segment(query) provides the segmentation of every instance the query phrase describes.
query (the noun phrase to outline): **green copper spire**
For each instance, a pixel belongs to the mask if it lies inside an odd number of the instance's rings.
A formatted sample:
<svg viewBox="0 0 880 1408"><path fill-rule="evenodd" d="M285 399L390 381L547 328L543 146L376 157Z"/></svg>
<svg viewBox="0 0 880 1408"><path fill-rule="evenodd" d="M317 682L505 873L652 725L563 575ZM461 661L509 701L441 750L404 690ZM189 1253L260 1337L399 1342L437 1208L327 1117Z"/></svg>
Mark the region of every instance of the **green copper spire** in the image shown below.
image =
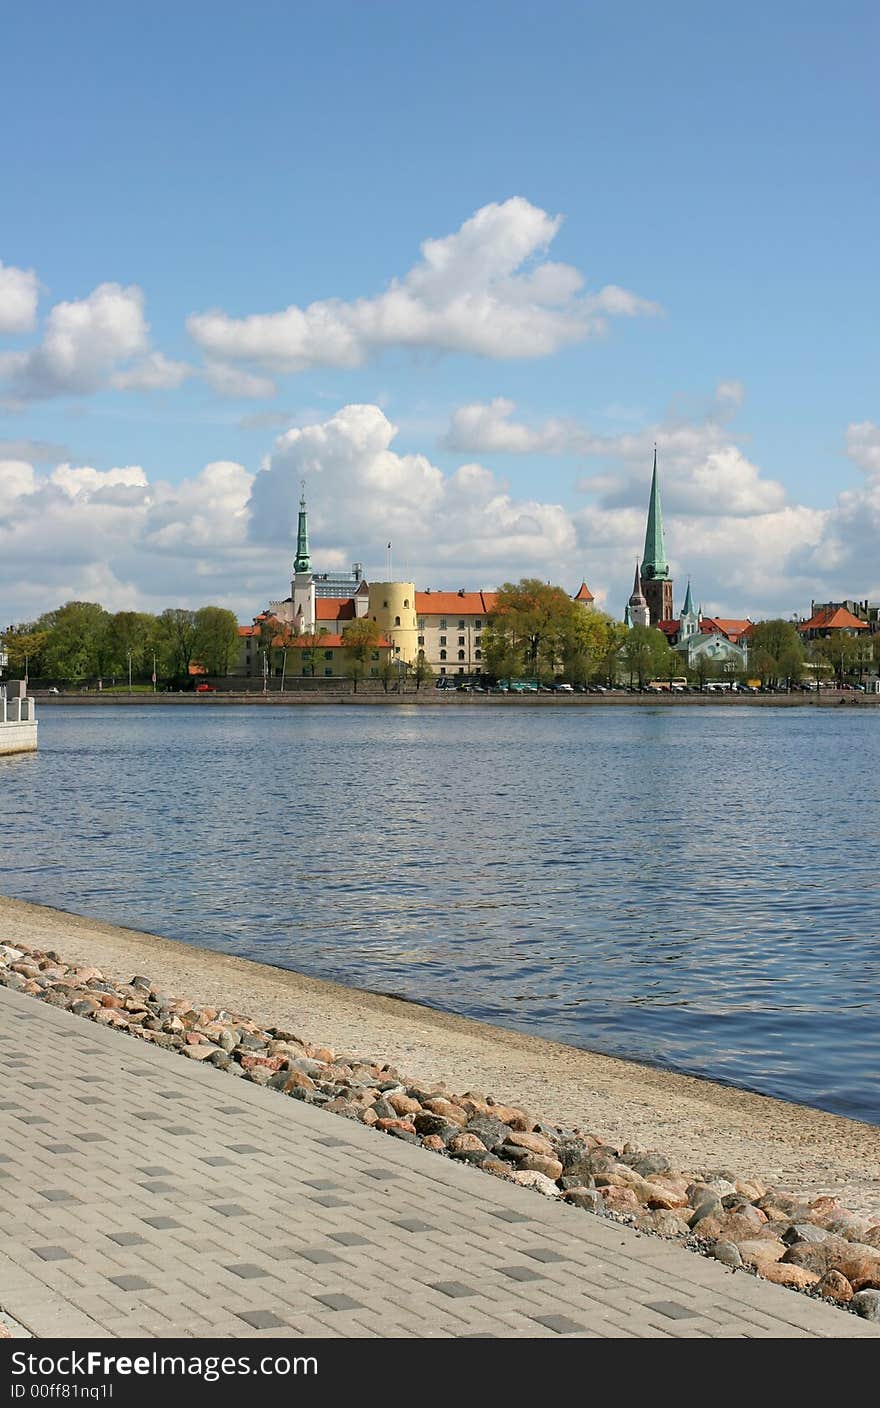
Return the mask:
<svg viewBox="0 0 880 1408"><path fill-rule="evenodd" d="M296 554L294 568L296 574L311 572L306 503L303 484L303 493L300 500Z"/></svg>
<svg viewBox="0 0 880 1408"><path fill-rule="evenodd" d="M652 480L647 523L644 553L641 571L642 579L647 580L669 577L669 567L666 559L657 465L657 450L655 444Z"/></svg>
<svg viewBox="0 0 880 1408"><path fill-rule="evenodd" d="M624 615L623 622L626 628L631 629L633 625L631 609L629 602L627 602Z"/></svg>
<svg viewBox="0 0 880 1408"><path fill-rule="evenodd" d="M682 611L682 616L691 615L696 614L693 606L690 581L688 581L687 591Z"/></svg>

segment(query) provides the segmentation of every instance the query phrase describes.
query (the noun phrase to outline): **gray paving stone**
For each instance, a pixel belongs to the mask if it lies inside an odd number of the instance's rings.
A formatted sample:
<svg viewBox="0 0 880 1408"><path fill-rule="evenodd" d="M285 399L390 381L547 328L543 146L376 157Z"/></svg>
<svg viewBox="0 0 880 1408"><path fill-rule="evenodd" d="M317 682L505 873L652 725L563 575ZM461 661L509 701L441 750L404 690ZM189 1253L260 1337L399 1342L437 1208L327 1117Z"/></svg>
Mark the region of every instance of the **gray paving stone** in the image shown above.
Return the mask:
<svg viewBox="0 0 880 1408"><path fill-rule="evenodd" d="M254 1085L236 1083L236 1104L229 1104L230 1077L156 1047L140 1046L133 1066L131 1039L0 987L0 1037L8 1054L26 1032L26 1049L4 1065L0 1119L0 1170L17 1196L0 1206L0 1282L5 1310L39 1338L95 1339L115 1337L237 1339L264 1337L692 1338L878 1338L880 1328L818 1302L721 1267L615 1224L554 1202ZM103 1097L106 1138L94 1140L73 1094L89 1071L89 1105Z"/></svg>

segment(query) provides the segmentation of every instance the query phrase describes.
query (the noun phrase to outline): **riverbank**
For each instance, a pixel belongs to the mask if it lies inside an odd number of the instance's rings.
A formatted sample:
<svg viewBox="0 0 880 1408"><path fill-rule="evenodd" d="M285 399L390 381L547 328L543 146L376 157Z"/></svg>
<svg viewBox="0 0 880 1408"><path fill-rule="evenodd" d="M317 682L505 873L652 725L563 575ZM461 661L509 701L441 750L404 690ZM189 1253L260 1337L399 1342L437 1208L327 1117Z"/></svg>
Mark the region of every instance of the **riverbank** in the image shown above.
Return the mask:
<svg viewBox="0 0 880 1408"><path fill-rule="evenodd" d="M811 1198L829 1194L857 1213L880 1214L880 1128L821 1111L583 1050L187 944L12 899L0 898L0 936L5 942L58 951L66 961L96 967L116 981L128 982L134 974L146 973L162 990L186 996L193 1002L246 1013L265 1025L295 1031L307 1042L373 1054L426 1082L445 1082L450 1090L480 1089L505 1102L539 1111L543 1121L591 1130L610 1144L660 1148L678 1168L726 1167L749 1172L765 1182L794 1188Z"/></svg>
<svg viewBox="0 0 880 1408"><path fill-rule="evenodd" d="M432 689L421 692L360 692L356 694L328 691L250 693L245 691L219 691L213 694L179 693L135 694L38 694L41 709L74 707L131 708L197 707L206 708L249 706L256 707L344 706L397 708L404 706L452 708L468 707L514 709L549 708L553 709L656 708L722 707L727 708L880 709L880 695L829 692L820 698L808 693L785 695L761 695L716 693L691 695L608 693L604 695L533 694L511 695L482 694Z"/></svg>

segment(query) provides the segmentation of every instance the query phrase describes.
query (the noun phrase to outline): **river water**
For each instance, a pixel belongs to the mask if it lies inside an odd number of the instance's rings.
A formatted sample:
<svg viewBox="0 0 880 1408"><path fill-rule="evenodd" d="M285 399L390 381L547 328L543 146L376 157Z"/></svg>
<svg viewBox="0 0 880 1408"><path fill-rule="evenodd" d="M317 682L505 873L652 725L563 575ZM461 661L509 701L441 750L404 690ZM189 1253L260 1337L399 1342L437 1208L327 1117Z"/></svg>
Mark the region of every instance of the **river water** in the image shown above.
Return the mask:
<svg viewBox="0 0 880 1408"><path fill-rule="evenodd" d="M41 712L39 754L0 760L5 825L0 831L3 892L380 992L389 992L540 1035L713 1078L880 1123L880 939L878 917L880 712L733 707L401 707L47 708Z"/></svg>

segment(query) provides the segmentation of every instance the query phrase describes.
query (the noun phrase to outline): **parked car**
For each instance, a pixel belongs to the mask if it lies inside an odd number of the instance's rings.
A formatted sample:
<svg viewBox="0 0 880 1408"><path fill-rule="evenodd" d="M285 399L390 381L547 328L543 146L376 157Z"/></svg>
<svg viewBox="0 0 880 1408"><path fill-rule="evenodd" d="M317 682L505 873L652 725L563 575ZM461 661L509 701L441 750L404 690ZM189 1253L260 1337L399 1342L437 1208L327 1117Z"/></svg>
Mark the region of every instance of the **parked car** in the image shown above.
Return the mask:
<svg viewBox="0 0 880 1408"><path fill-rule="evenodd" d="M201 683L196 686L196 692L201 693L216 692L216 687L207 683Z"/></svg>
<svg viewBox="0 0 880 1408"><path fill-rule="evenodd" d="M552 688L554 692L565 693L573 693L574 691L572 684L565 682L555 682Z"/></svg>

